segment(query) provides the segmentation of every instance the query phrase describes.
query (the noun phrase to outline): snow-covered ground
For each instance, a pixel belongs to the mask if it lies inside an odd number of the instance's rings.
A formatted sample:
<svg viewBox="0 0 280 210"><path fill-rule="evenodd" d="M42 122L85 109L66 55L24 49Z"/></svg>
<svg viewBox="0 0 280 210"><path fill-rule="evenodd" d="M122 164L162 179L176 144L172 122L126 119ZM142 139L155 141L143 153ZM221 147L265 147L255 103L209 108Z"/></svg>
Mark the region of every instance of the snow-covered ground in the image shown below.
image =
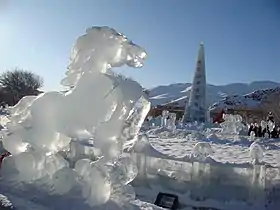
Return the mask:
<svg viewBox="0 0 280 210"><path fill-rule="evenodd" d="M222 202L219 200L211 198L200 198L203 200L198 200L192 196L188 190L190 186L183 181L186 177L188 173L193 173L193 164L196 160L191 155L196 144L202 142L209 143L213 151L210 158L221 167L223 167L222 163L242 168L251 167L250 146L253 142L252 138L245 135L239 135L223 134L220 128L209 128L203 131L200 126L196 131L193 126L191 129L176 128L175 132L165 127L151 127L143 132L139 137L138 141L134 147L132 155L140 153L149 158L159 158L151 161L163 161L167 160L174 161L182 161L182 165L187 164L188 168L181 172L174 166L174 170L171 174L176 172L181 179L169 177L169 172L160 172L158 180L152 177L157 173L150 175L147 181L148 185L141 183L136 180L132 182L136 195L136 200L131 202L127 209L162 209L154 205L158 192L172 193L178 195L181 203L180 209L187 210L195 209L196 207L205 208L233 210L236 209L244 210L255 209L259 210L266 209L276 210L275 206L262 208L262 207L257 208L249 205L245 202L239 202L233 196L231 202ZM255 138L254 141L256 141L262 146L264 153L264 163L268 166L278 167L279 157L280 139ZM43 205L41 201L31 200L20 196L11 192L4 191L6 196L17 206L17 209L30 209L45 210L52 209L47 204ZM119 209L113 205L108 205L106 209ZM162 168L159 162L155 162L158 168ZM146 165L147 174L149 174L149 166ZM216 194L217 189L211 193ZM139 167L139 173L142 171ZM48 202L55 202L53 200ZM219 188L218 184L216 187Z"/></svg>
<svg viewBox="0 0 280 210"><path fill-rule="evenodd" d="M251 160L249 152L250 152L249 148L252 142L249 136L241 136L227 135L217 134L217 138L211 138L209 139L204 136L202 138L198 138L192 135L188 136L185 138L160 138L153 136L149 139L152 146L159 152L168 156L180 159L186 155L191 153L196 143L201 142L209 142L214 152L212 156L214 160L218 162L227 163L233 163L240 164L250 162ZM260 139L260 144L265 148L264 153L264 160L266 163L276 167L278 167L280 163L280 139Z"/></svg>
<svg viewBox="0 0 280 210"><path fill-rule="evenodd" d="M136 182L135 187L137 197L142 200L149 202L154 202L158 192L172 193L178 195L182 202L181 209L196 209L193 207L210 207L214 209L242 209L246 210L251 209L276 209L279 204L269 200L279 200L279 177L280 139L259 138L255 138L244 135L236 135L223 133L222 128L194 129L195 125L190 129L177 128L175 131L161 126L146 128L144 133L135 146L134 151L144 157L140 162L145 164L144 173L148 181L140 184ZM246 189L252 189L254 194L258 188L257 184L253 184L253 188L246 185L254 180L256 166L252 165L252 154L250 145L258 144L263 152L263 156L261 165L265 165L265 172L261 172L264 180L266 180L258 193L259 198L256 200L264 199L263 203L258 206L254 206L248 193L246 196ZM215 182L216 178L224 180L219 181L209 187L207 182L203 182L205 192L201 191L198 194L203 197L201 201L192 195L193 187L191 183L195 182L198 187L200 184L193 180L198 174L194 175L194 165L197 161L201 162L205 171L210 170L206 174L210 172L210 180ZM202 144L209 144L213 152L210 156L210 159L198 160L192 155L197 144ZM247 174L247 182L240 181L240 174ZM227 192L223 198L218 191L226 191ZM235 185L242 187L238 190L231 188ZM208 166L202 163L210 163L210 169L206 169ZM237 198L236 192L240 192L241 198ZM226 184L224 186L223 182L230 182L230 185ZM210 194L201 195L210 190ZM137 163L140 158L138 157L134 159ZM243 200L247 195L248 201ZM245 193L242 197L241 192ZM212 171L213 166L215 172Z"/></svg>

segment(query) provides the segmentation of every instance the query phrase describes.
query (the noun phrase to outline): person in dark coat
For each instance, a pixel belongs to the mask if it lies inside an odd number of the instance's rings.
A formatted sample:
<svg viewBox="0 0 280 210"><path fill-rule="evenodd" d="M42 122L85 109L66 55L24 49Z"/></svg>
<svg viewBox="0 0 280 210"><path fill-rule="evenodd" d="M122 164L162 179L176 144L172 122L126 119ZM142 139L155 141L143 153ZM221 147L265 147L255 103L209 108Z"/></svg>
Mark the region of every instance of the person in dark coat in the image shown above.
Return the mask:
<svg viewBox="0 0 280 210"><path fill-rule="evenodd" d="M271 138L277 138L277 131L275 127L274 127L271 133Z"/></svg>
<svg viewBox="0 0 280 210"><path fill-rule="evenodd" d="M280 136L280 127L277 127L276 131L277 129L277 137L275 138L279 138Z"/></svg>
<svg viewBox="0 0 280 210"><path fill-rule="evenodd" d="M267 128L265 127L262 131L262 137L265 137L265 133L267 133Z"/></svg>
<svg viewBox="0 0 280 210"><path fill-rule="evenodd" d="M253 132L255 133L255 137L259 136L258 135L258 126L255 124L253 127Z"/></svg>
<svg viewBox="0 0 280 210"><path fill-rule="evenodd" d="M269 112L267 116L267 122L270 121L274 123L274 117L272 113L273 112Z"/></svg>
<svg viewBox="0 0 280 210"><path fill-rule="evenodd" d="M248 131L248 135L249 137L251 133L253 130L254 126L255 125L251 124Z"/></svg>
<svg viewBox="0 0 280 210"><path fill-rule="evenodd" d="M263 130L261 125L259 125L257 131L258 136L257 134L258 137L263 137Z"/></svg>

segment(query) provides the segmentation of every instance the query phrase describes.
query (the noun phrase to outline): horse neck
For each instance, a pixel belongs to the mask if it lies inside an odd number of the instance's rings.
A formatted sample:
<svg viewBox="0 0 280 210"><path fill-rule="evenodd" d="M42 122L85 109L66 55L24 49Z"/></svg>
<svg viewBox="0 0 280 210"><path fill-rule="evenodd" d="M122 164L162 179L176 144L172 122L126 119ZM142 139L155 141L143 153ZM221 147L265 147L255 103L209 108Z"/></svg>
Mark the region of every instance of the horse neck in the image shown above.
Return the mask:
<svg viewBox="0 0 280 210"><path fill-rule="evenodd" d="M81 95L87 94L85 92L89 91L90 90L95 87L95 82L97 78L101 76L101 75L100 71L84 71L82 74L81 72L78 80L76 84L72 90L70 95L74 94L73 96L77 94L79 94L84 93L84 94Z"/></svg>

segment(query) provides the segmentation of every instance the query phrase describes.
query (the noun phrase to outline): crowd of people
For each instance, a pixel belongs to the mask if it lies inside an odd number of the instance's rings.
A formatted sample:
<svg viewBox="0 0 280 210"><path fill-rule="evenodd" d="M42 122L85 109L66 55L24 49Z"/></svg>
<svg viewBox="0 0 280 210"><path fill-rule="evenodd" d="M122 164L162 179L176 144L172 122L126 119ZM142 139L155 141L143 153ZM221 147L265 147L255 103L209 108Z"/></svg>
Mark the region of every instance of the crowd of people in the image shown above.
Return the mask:
<svg viewBox="0 0 280 210"><path fill-rule="evenodd" d="M270 131L268 123L270 122L274 123L274 118L272 113L270 111L269 113L266 120L267 122L267 124L264 128L261 124L255 123L256 124L251 124L249 128L248 134L250 137L253 131L255 137L262 137L275 138L279 138L280 134L280 127L276 126L271 130Z"/></svg>

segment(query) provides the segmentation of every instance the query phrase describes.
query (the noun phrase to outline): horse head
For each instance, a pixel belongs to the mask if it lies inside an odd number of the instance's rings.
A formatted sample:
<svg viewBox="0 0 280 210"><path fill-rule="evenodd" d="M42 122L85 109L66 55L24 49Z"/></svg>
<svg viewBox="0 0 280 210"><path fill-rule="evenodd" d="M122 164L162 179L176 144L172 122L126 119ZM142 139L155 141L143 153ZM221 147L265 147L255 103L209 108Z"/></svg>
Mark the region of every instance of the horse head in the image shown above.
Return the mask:
<svg viewBox="0 0 280 210"><path fill-rule="evenodd" d="M64 79L67 81L62 81L62 85L74 86L79 79L83 73L106 73L108 69L115 67L120 67L124 65L131 67L138 68L142 67L147 55L144 49L130 41L127 37L113 29L108 27L91 27L86 30L86 33L78 38L72 49L70 57L70 63L68 66L67 78Z"/></svg>

